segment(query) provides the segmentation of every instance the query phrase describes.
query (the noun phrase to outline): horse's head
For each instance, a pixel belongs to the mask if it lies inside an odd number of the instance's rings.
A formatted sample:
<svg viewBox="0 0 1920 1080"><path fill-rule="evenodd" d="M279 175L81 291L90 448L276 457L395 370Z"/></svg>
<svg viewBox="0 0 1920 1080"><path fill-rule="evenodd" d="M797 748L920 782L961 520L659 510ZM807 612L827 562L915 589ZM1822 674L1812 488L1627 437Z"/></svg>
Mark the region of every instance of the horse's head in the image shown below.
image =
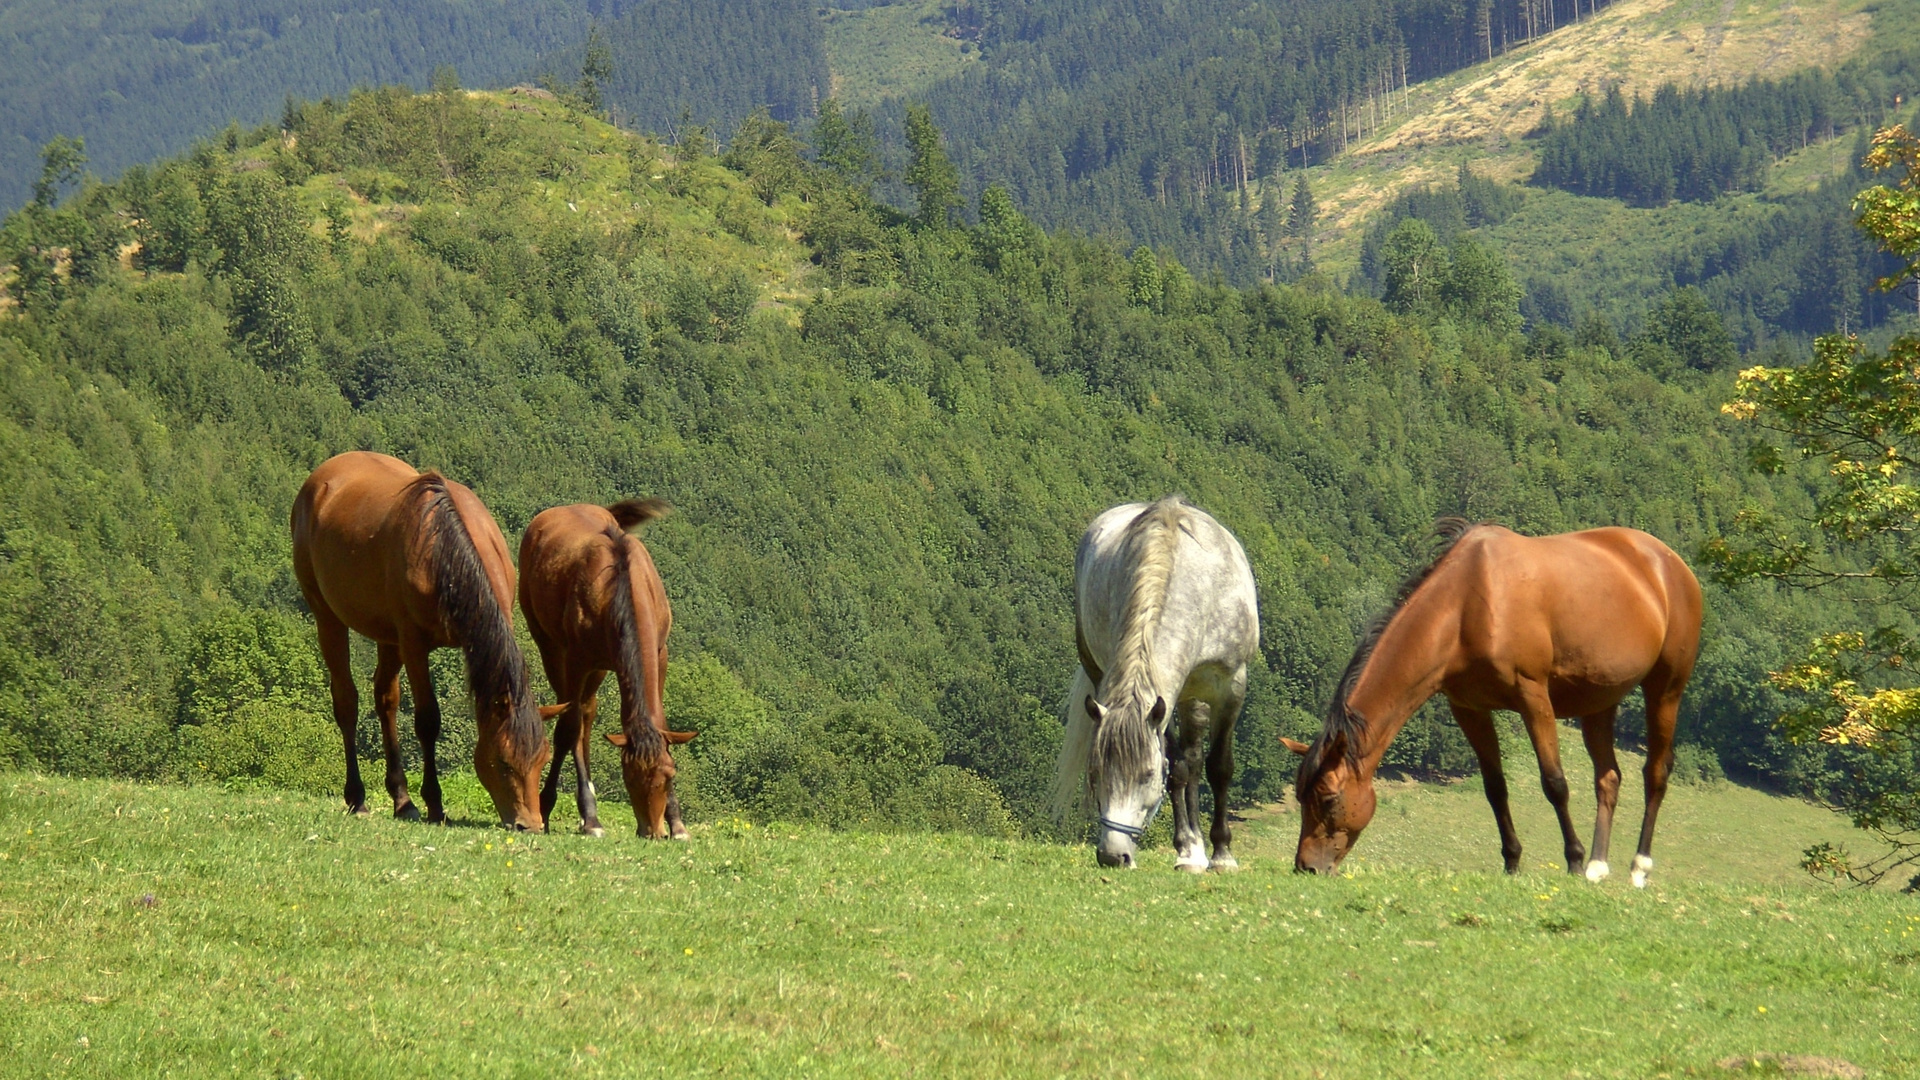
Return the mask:
<svg viewBox="0 0 1920 1080"><path fill-rule="evenodd" d="M1333 874L1371 819L1377 806L1371 771L1364 768L1356 756L1349 753L1348 734L1339 730L1310 746L1282 736L1282 743L1302 758L1295 788L1301 811L1301 831L1296 856L1296 871Z"/></svg>
<svg viewBox="0 0 1920 1080"><path fill-rule="evenodd" d="M502 825L516 829L538 831L545 827L540 798L542 774L553 753L546 735L545 721L568 707L564 705L536 707L530 694L502 693L481 701L477 719L478 736L474 753L475 773L493 800Z"/></svg>
<svg viewBox="0 0 1920 1080"><path fill-rule="evenodd" d="M608 742L621 749L620 758L623 778L638 824L638 833L642 838L662 839L671 835L666 813L673 794L677 768L670 746L683 744L694 738L696 733L664 731L651 749L639 746L623 732L610 732L605 736Z"/></svg>
<svg viewBox="0 0 1920 1080"><path fill-rule="evenodd" d="M1132 867L1137 844L1166 796L1166 770L1164 734L1169 709L1164 698L1154 697L1150 703L1138 697L1105 708L1088 696L1083 704L1095 727L1088 775L1099 825L1097 856L1101 866Z"/></svg>

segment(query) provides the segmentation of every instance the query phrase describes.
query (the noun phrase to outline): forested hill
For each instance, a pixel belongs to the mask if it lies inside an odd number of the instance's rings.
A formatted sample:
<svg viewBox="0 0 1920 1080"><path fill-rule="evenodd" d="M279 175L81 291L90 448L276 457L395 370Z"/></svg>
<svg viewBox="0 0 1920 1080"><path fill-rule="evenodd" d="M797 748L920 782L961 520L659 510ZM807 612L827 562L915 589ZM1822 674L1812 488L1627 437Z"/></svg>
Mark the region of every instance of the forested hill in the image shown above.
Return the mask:
<svg viewBox="0 0 1920 1080"><path fill-rule="evenodd" d="M236 119L248 127L277 116L286 97L344 93L354 86L402 82L425 88L436 66L452 65L470 85L491 85L528 78L540 57L579 45L592 17L611 15L612 0L154 0L134 4L107 0L11 0L0 6L0 189L0 207L10 209L25 201L44 144L56 136L85 138L94 168L111 177L129 165L183 149Z"/></svg>
<svg viewBox="0 0 1920 1080"><path fill-rule="evenodd" d="M545 505L658 494L680 510L646 532L676 609L669 716L702 736L688 747L688 812L1004 829L1035 816L1058 736L1056 708L1072 666L1071 551L1083 525L1107 505L1182 490L1235 531L1249 550L1261 593L1263 651L1240 737L1238 799L1274 799L1293 773L1276 733L1308 734L1362 626L1419 553L1433 517L1458 512L1539 533L1606 523L1642 526L1690 553L1748 500L1797 502L1797 491L1751 474L1716 415L1729 383L1711 314L1677 318L1624 341L1599 328L1519 334L1514 283L1497 255L1456 244L1436 292L1403 311L1312 287L1229 288L1199 281L1177 262L1037 229L998 191L981 200L977 228L900 215L802 159L781 124L753 120L717 158L617 130L544 93L472 94L449 88L423 96L398 88L287 108L280 123L63 195L57 182L0 227L0 494L0 761L84 773L248 779L327 789L333 736L311 631L289 572L286 507L308 469L346 448L381 448L472 484L512 537ZM1765 671L1811 600L1714 591L1704 654L1682 721L1689 765L1817 787L1825 759L1774 740ZM1411 725L1388 760L1404 768L1461 769L1471 758L1451 724L1432 712ZM438 660L443 697L462 716L457 657Z"/></svg>
<svg viewBox="0 0 1920 1080"><path fill-rule="evenodd" d="M925 91L937 120L955 144L957 161L976 184L1005 183L1025 210L1050 225L1113 233L1168 249L1241 282L1260 279L1267 269L1252 212L1254 184L1287 168L1325 160L1392 118L1410 85L1494 56L1607 6L1568 0L1366 0L1354 4L1312 0L1203 0L1175 5L1141 0L1016 0L957 7L957 32L977 37L982 61Z"/></svg>

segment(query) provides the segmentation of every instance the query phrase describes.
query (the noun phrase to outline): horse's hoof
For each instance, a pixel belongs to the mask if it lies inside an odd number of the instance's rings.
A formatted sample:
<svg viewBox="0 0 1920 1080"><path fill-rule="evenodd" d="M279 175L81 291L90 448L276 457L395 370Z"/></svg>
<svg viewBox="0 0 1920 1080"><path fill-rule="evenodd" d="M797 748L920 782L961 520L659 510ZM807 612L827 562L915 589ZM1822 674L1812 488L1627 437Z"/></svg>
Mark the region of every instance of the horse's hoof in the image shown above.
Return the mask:
<svg viewBox="0 0 1920 1080"><path fill-rule="evenodd" d="M579 829L581 835L592 837L603 837L605 834L605 829L597 824L587 824L583 823Z"/></svg>
<svg viewBox="0 0 1920 1080"><path fill-rule="evenodd" d="M1645 889L1647 883L1648 875L1653 867L1653 861L1650 857L1636 854L1632 862L1631 880L1635 888Z"/></svg>
<svg viewBox="0 0 1920 1080"><path fill-rule="evenodd" d="M351 816L355 816L361 818L366 818L370 817L370 810L364 803L357 806L349 807L348 812Z"/></svg>
<svg viewBox="0 0 1920 1080"><path fill-rule="evenodd" d="M1203 857L1197 859L1189 858L1181 858L1176 861L1175 868L1180 871L1197 874L1206 873L1210 863Z"/></svg>
<svg viewBox="0 0 1920 1080"><path fill-rule="evenodd" d="M1588 881L1597 884L1609 876L1610 868L1607 862L1603 860L1595 860L1588 863L1585 870L1585 875Z"/></svg>
<svg viewBox="0 0 1920 1080"><path fill-rule="evenodd" d="M1230 855L1216 855L1211 861L1209 868L1214 871L1227 872L1237 871L1240 867L1235 858Z"/></svg>
<svg viewBox="0 0 1920 1080"><path fill-rule="evenodd" d="M418 808L410 803L395 807L394 817L399 820L418 822L421 818L421 814Z"/></svg>
<svg viewBox="0 0 1920 1080"><path fill-rule="evenodd" d="M671 839L678 841L685 842L690 840L690 833L683 827L674 830L671 835Z"/></svg>

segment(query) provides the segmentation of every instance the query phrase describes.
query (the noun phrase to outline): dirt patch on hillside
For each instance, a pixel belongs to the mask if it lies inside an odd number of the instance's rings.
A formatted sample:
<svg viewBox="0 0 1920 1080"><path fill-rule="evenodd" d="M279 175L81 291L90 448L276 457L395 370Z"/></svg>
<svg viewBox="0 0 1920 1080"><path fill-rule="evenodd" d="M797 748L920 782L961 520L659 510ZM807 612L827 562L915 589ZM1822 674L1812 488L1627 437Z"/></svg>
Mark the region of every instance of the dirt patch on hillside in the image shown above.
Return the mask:
<svg viewBox="0 0 1920 1080"><path fill-rule="evenodd" d="M1500 136L1515 138L1537 126L1548 104L1560 105L1580 94L1602 92L1615 85L1628 94L1645 93L1670 80L1697 86L1780 75L1812 66L1835 67L1859 48L1871 35L1871 17L1842 2L1737 5L1733 0L1620 0L1604 12L1506 55L1487 68L1437 81L1434 92L1440 97L1394 128L1354 152L1361 157Z"/></svg>

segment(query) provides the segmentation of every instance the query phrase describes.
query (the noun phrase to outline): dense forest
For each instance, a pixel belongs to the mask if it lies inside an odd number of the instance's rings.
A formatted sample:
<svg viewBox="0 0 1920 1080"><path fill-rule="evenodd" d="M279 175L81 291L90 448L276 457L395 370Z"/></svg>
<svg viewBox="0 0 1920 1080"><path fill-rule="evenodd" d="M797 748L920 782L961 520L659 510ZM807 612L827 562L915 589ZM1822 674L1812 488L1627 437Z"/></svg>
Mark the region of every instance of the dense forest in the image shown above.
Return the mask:
<svg viewBox="0 0 1920 1080"><path fill-rule="evenodd" d="M612 68L605 101L620 122L647 131L669 131L688 120L729 131L757 108L767 108L773 117L786 122L812 118L820 100L832 94L821 22L816 5L806 0L648 0L626 5L605 30ZM572 54L549 65L567 70Z"/></svg>
<svg viewBox="0 0 1920 1080"><path fill-rule="evenodd" d="M1662 282L1661 290L1691 287L1701 292L1740 347L1749 351L1783 339L1802 341L1820 333L1871 331L1912 307L1899 296L1874 285L1899 265L1853 228L1851 204L1855 194L1878 180L1858 166L1866 146L1863 140L1850 150L1847 167L1812 188L1776 196L1722 228L1651 239L1645 267ZM1356 291L1380 297L1388 291L1388 238L1407 220L1424 221L1443 247L1470 233L1482 243L1497 245L1498 228L1529 196L1527 189L1478 178L1464 165L1455 184L1418 188L1400 195L1370 218L1362 237L1359 271L1349 285ZM1521 313L1533 324L1552 322L1571 329L1592 313L1569 298L1609 295L1638 285L1596 279L1603 269L1524 280ZM1635 308L1644 308L1658 298L1636 298Z"/></svg>
<svg viewBox="0 0 1920 1080"><path fill-rule="evenodd" d="M1807 496L1786 480L1749 475L1716 410L1729 391L1718 320L1684 294L1655 329L1623 342L1603 325L1519 333L1518 291L1497 254L1449 252L1455 304L1347 297L1314 285L1236 289L1199 280L1176 260L1036 227L997 189L980 201L977 227L948 223L937 132L920 132L917 192L939 212L905 215L803 158L783 124L754 116L719 157L616 130L566 102L531 94L469 95L446 83L429 95L393 88L287 107L280 124L214 141L106 184L82 183L71 147L53 147L36 198L0 228L0 536L0 759L14 765L98 774L337 786L317 651L287 563L286 506L307 470L336 451L376 447L471 483L512 538L545 505L659 494L680 511L646 533L675 607L669 717L702 733L685 754L688 813L1035 829L1071 665L1071 551L1083 525L1107 505L1181 489L1243 539L1261 587L1262 655L1240 734L1235 800L1274 799L1293 775L1276 735L1310 733L1361 626L1420 552L1435 515L1460 512L1538 534L1607 522L1638 525L1691 553L1749 501L1796 508ZM1830 751L1789 746L1768 729L1779 707L1761 676L1822 612L1819 597L1710 589L1710 626L1681 729L1690 776L1727 772L1806 790L1832 781ZM1427 709L1393 747L1390 767L1464 771L1472 756L1441 710ZM435 661L461 762L457 656Z"/></svg>
<svg viewBox="0 0 1920 1080"><path fill-rule="evenodd" d="M612 0L168 0L131 4L92 0L18 0L0 6L0 10L0 207L12 210L26 200L44 142L61 135L85 139L95 168L108 175L165 153L176 152L236 119L249 126L276 117L287 95L343 94L354 86L403 83L425 88L436 66L452 65L474 86L526 79L540 57L584 41L590 19L615 15Z"/></svg>
<svg viewBox="0 0 1920 1080"><path fill-rule="evenodd" d="M1880 56L1872 68L1849 64L1835 76L1816 69L1779 81L1760 79L1740 86L1687 89L1668 83L1658 88L1650 100L1636 100L1631 108L1617 87L1598 98L1584 97L1568 122L1550 125L1540 143L1533 182L1591 196L1619 198L1639 205L1656 206L1675 198L1704 202L1729 193L1758 189L1775 159L1850 129L1874 126L1920 84L1920 68L1909 55Z"/></svg>
<svg viewBox="0 0 1920 1080"><path fill-rule="evenodd" d="M977 40L984 60L926 95L973 192L991 183L1006 184L1022 207L1047 227L1070 226L1171 250L1196 269L1221 271L1239 283L1260 280L1272 270L1250 193L1284 168L1323 161L1393 116L1409 84L1485 59L1591 12L1587 4L1497 0L1466 4L1425 0L1374 0L1344 4L1220 0L1174 5L1127 0L1016 0L1004 3L955 5L958 31Z"/></svg>

